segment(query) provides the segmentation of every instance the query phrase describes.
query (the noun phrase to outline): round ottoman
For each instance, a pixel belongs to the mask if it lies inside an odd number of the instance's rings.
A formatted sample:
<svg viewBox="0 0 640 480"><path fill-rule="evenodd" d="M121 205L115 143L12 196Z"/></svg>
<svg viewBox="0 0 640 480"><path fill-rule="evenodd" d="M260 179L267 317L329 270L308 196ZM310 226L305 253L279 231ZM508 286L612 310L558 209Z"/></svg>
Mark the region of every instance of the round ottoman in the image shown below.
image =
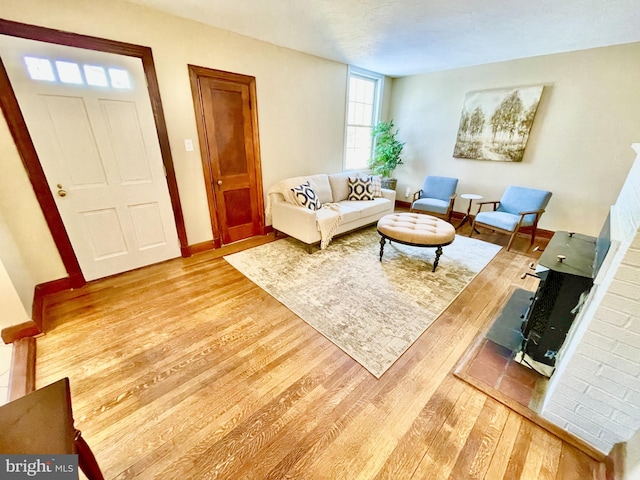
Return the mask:
<svg viewBox="0 0 640 480"><path fill-rule="evenodd" d="M421 247L436 247L436 255L432 271L435 272L442 252L442 247L451 244L455 238L455 228L448 222L429 215L408 212L385 215L377 222L377 231L381 235L380 246L380 262L382 258L386 240L393 241L403 244Z"/></svg>

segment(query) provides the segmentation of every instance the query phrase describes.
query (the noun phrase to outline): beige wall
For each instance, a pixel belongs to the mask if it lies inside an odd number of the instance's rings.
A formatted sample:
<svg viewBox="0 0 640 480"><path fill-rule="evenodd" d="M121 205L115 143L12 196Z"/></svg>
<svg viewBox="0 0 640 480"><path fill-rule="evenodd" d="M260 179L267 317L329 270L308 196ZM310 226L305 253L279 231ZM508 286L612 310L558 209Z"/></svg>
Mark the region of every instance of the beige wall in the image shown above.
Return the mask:
<svg viewBox="0 0 640 480"><path fill-rule="evenodd" d="M0 304L3 308L0 314L0 329L12 325L24 322L26 317L26 312L32 312L34 287L36 283L31 276L18 247L5 222L3 217L0 213Z"/></svg>
<svg viewBox="0 0 640 480"><path fill-rule="evenodd" d="M399 128L401 139L407 142L404 166L397 169L399 199L409 201L404 196L406 186L417 191L425 174L453 176L460 178L458 193L472 192L482 194L488 200L498 200L505 187L512 184L548 189L554 194L540 223L541 228L552 230L571 230L593 235L598 233L610 207L615 201L634 158L630 145L637 140L640 127L638 108L640 104L640 43L626 45L539 57L395 79L393 85L390 114ZM510 163L457 159L452 157L464 96L468 91L541 84L545 87L522 163ZM458 198L455 207L456 211L466 211L466 201Z"/></svg>
<svg viewBox="0 0 640 480"><path fill-rule="evenodd" d="M0 315L0 330L6 327L26 322L30 319L13 284L1 259L0 260L0 300L2 307L2 312Z"/></svg>
<svg viewBox="0 0 640 480"><path fill-rule="evenodd" d="M4 262L26 308L30 311L34 285L43 282L65 277L67 274L38 203L4 118L0 114L0 146L2 169L0 177L0 257Z"/></svg>
<svg viewBox="0 0 640 480"><path fill-rule="evenodd" d="M624 463L624 470L622 480L637 480L640 476L640 430L638 430L634 436L629 441L626 446L625 451L626 457Z"/></svg>
<svg viewBox="0 0 640 480"><path fill-rule="evenodd" d="M347 66L285 49L117 0L107 2L30 0L19 1L0 0L2 18L63 30L152 47L185 220L189 245L212 239L205 189L199 152L185 152L183 139L193 139L197 145L197 134L187 64L256 76L264 189L286 177L301 174L342 171ZM36 282L40 283L67 276L47 228L3 117L0 123L0 141L4 171L0 183L3 194L0 210Z"/></svg>

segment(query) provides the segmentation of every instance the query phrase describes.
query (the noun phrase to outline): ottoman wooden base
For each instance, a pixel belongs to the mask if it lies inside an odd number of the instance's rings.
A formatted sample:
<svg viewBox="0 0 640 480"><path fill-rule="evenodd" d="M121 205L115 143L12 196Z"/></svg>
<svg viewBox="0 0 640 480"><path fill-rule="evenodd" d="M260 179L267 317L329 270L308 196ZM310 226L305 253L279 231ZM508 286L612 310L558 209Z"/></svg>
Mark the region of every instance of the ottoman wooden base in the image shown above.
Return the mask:
<svg viewBox="0 0 640 480"><path fill-rule="evenodd" d="M436 248L436 255L432 271L436 271L442 251L442 247L451 244L455 238L455 228L448 222L429 215L414 213L398 213L384 216L378 221L377 230L381 236L380 245L380 261L382 261L384 246L387 240L411 246Z"/></svg>

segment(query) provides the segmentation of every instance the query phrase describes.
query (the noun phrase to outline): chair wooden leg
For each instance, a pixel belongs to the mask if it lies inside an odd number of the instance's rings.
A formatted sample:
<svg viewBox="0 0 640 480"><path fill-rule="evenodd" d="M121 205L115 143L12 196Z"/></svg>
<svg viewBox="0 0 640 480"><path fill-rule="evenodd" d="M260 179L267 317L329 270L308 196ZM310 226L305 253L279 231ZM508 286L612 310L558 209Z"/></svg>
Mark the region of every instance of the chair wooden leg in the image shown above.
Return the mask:
<svg viewBox="0 0 640 480"><path fill-rule="evenodd" d="M534 224L532 228L531 240L530 244L532 247L535 241L536 233L537 229L537 225Z"/></svg>
<svg viewBox="0 0 640 480"><path fill-rule="evenodd" d="M517 230L515 230L512 234L507 247L507 251L509 251L516 236L517 232Z"/></svg>

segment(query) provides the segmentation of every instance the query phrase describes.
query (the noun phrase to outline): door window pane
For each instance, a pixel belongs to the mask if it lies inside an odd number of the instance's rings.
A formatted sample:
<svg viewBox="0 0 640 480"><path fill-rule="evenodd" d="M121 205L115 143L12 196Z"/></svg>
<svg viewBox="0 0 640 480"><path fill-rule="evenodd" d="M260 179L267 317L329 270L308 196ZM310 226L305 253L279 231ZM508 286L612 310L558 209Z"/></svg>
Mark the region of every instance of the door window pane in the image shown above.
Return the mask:
<svg viewBox="0 0 640 480"><path fill-rule="evenodd" d="M84 84L78 63L63 61L55 61L56 67L60 81L64 83L75 84Z"/></svg>
<svg viewBox="0 0 640 480"><path fill-rule="evenodd" d="M108 71L111 84L113 88L122 89L131 89L131 84L128 72L126 70L115 68L109 68Z"/></svg>
<svg viewBox="0 0 640 480"><path fill-rule="evenodd" d="M88 65L84 65L83 67L88 84L93 86L106 87L108 86L108 82L105 70L102 66Z"/></svg>
<svg viewBox="0 0 640 480"><path fill-rule="evenodd" d="M56 80L52 66L50 61L47 59L25 56L24 58L28 71L30 78L34 80L54 81Z"/></svg>

